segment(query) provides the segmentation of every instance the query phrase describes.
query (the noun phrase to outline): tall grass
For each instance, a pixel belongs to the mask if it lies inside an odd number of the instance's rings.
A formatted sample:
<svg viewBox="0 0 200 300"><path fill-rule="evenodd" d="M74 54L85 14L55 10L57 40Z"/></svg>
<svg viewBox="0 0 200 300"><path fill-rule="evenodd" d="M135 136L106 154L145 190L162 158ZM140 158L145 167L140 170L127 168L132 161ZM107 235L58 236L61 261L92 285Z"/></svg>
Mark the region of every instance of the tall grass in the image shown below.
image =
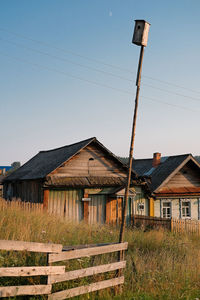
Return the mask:
<svg viewBox="0 0 200 300"><path fill-rule="evenodd" d="M127 266L125 272L125 282L122 293L118 295L114 294L113 290L109 289L74 298L76 299L126 299L143 300L164 299L168 300L179 299L193 299L200 298L200 242L197 236L177 235L162 230L145 232L138 230L126 229L125 240L129 242L128 250L126 254ZM62 243L64 245L91 244L99 243L118 242L119 229L114 227L95 225L89 226L84 223L78 224L74 224L46 214L41 212L27 212L12 206L0 211L0 239L19 240L25 241L46 242ZM38 254L21 252L12 252L0 251L0 266L44 265L46 262L46 256L42 254ZM75 269L112 261L116 260L116 256L112 254L77 260L66 263L67 269ZM54 289L58 290L64 287L71 287L92 282L92 277L63 284L57 284ZM23 279L23 283L29 283L34 284L42 281L45 282L45 278L33 278ZM1 285L10 285L11 279L2 278L0 282ZM94 280L102 280L105 278L109 278L109 274L96 276ZM12 284L18 284L20 279L13 279ZM37 299L33 297L29 299Z"/></svg>

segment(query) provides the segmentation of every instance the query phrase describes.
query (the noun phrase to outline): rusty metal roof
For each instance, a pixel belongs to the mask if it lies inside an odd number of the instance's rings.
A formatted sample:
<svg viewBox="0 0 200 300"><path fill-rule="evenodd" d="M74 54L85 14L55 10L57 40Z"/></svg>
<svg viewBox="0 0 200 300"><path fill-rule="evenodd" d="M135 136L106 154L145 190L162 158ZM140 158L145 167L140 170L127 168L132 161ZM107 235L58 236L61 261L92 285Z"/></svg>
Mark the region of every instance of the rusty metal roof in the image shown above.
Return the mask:
<svg viewBox="0 0 200 300"><path fill-rule="evenodd" d="M192 195L190 194L196 195L200 195L200 187L190 187L186 186L188 187L174 188L176 187L164 188L160 189L158 193L155 193L156 196L164 196L181 195Z"/></svg>

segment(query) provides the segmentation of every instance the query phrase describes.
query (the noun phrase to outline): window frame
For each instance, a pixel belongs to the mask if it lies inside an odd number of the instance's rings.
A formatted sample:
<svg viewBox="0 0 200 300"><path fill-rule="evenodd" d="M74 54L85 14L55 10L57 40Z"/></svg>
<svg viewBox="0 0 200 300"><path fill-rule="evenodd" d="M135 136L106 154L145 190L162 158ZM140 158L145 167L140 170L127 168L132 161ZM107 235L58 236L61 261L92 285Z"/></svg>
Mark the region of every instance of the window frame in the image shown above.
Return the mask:
<svg viewBox="0 0 200 300"><path fill-rule="evenodd" d="M191 219L191 200L189 199L181 199L181 209L180 207L181 211L181 218L184 219ZM188 209L189 207L189 215L184 215L183 212L183 204L184 202L189 204ZM187 208L188 207L185 207L185 212Z"/></svg>
<svg viewBox="0 0 200 300"><path fill-rule="evenodd" d="M165 199L162 200L162 205L161 209L162 217L163 218L171 219L172 217L172 205L171 200ZM164 208L166 209L166 212L169 207L170 209L170 214L169 217L167 213L166 215L168 216L164 216ZM169 205L168 207L164 207L164 205L166 203L170 204Z"/></svg>

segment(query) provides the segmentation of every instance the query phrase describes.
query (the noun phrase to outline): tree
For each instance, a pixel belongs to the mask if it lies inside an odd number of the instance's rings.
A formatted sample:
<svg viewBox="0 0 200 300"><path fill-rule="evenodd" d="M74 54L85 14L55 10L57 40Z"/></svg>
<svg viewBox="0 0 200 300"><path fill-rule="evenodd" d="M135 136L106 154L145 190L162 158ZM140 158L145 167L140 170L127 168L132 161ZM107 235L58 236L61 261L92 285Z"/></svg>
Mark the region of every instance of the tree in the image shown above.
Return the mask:
<svg viewBox="0 0 200 300"><path fill-rule="evenodd" d="M11 166L13 171L17 169L21 166L21 163L18 161L16 161L12 163Z"/></svg>

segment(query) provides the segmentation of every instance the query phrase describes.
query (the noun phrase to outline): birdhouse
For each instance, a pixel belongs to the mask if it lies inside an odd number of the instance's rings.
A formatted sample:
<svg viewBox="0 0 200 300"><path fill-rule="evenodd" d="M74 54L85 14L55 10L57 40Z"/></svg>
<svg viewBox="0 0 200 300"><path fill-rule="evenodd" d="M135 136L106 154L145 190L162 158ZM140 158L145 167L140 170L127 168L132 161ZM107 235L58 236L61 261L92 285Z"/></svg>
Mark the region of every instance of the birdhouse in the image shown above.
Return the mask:
<svg viewBox="0 0 200 300"><path fill-rule="evenodd" d="M149 29L150 27L150 23L149 23L144 20L135 20L135 25L133 37L132 42L133 43L139 46L147 46L148 36Z"/></svg>

